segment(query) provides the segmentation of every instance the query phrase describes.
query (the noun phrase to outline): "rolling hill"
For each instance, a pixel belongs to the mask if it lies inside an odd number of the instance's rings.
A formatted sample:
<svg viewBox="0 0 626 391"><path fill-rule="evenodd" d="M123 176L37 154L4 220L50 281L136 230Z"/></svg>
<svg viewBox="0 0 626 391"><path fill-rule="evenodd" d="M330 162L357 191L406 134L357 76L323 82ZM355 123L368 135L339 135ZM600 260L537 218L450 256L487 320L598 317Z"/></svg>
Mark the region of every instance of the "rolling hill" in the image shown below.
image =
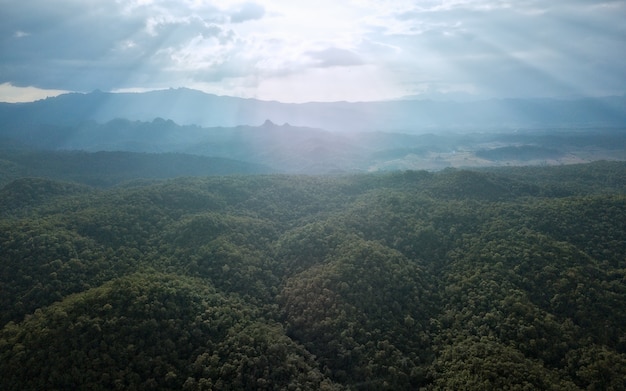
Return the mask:
<svg viewBox="0 0 626 391"><path fill-rule="evenodd" d="M0 389L112 389L216 390L277 389L330 390L466 389L471 390L534 389L560 390L623 389L626 385L626 302L624 246L626 239L625 165L619 161L555 167L500 168L483 171L448 169L436 173L421 171L333 176L287 175L219 176L131 182L103 189L42 178L19 178L3 186L0 195Z"/></svg>

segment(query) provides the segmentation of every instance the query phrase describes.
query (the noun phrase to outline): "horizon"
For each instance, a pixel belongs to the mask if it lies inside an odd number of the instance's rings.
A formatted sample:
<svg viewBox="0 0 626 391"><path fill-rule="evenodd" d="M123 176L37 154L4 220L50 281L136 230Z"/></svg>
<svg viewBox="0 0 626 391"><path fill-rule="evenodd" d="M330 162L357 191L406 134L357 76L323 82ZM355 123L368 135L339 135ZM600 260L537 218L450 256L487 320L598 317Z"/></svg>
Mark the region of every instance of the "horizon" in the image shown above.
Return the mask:
<svg viewBox="0 0 626 391"><path fill-rule="evenodd" d="M556 1L548 4L533 0L519 4L481 0L399 1L392 4L373 0L340 4L325 0L312 7L280 0L232 1L189 1L172 3L164 0L138 0L121 3L104 1L81 2L33 0L27 4L0 0L3 10L0 20L0 53L0 102L29 102L70 92L86 93L98 89L108 92L137 92L175 88L188 88L215 95L293 103L320 102L366 102L404 99L465 100L622 96L626 91L626 64L620 59L626 50L626 25L620 16L626 12L626 2L620 0L589 2Z"/></svg>
<svg viewBox="0 0 626 391"><path fill-rule="evenodd" d="M408 101L426 101L446 103L459 103L514 100L524 100L569 101L593 99L621 98L626 97L626 92L621 94L603 95L594 96L590 95L566 96L553 97L549 96L509 97L510 96L496 97L465 97L457 98L442 96L435 96L409 95L395 98L376 100L356 100L318 101L288 102L257 98L249 98L223 94L218 94L184 86L142 90L134 89L111 91L104 91L100 89L89 91L40 90L33 87L19 88L5 83L0 85L0 103L14 104L19 103L33 103L72 94L87 95L99 93L119 95L128 94L143 94L183 90L187 90L221 98L233 98L247 100L254 100L262 102L285 104L309 104L326 103L330 104L339 103L357 104L362 103L378 103ZM13 94L18 99L12 100L7 98L8 94Z"/></svg>

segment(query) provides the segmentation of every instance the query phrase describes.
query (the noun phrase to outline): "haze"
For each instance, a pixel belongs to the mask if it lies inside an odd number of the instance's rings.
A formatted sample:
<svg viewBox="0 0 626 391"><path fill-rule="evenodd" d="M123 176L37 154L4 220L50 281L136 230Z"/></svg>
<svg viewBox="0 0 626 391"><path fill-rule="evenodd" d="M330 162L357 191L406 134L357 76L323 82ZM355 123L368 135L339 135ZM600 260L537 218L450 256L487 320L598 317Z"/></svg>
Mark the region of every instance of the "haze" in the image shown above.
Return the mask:
<svg viewBox="0 0 626 391"><path fill-rule="evenodd" d="M160 0L104 1L34 0L26 2L0 0L0 102L30 101L70 91L143 91L185 86L214 94L288 102L327 101L376 101L409 97L458 100L491 98L568 97L622 95L626 90L626 62L622 61L626 48L626 1L555 0L551 1L442 0L438 1L335 1L297 2L282 0L234 1L174 1Z"/></svg>

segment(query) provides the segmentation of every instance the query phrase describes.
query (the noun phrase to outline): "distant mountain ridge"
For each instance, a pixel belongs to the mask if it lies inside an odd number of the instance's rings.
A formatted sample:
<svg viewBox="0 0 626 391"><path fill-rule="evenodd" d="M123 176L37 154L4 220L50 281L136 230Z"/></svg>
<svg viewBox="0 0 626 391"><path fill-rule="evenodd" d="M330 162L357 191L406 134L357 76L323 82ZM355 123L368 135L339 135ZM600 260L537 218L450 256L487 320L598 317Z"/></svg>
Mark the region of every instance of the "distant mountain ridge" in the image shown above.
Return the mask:
<svg viewBox="0 0 626 391"><path fill-rule="evenodd" d="M599 160L626 160L626 97L569 100L499 100L477 102L399 101L356 103L345 102L293 104L216 96L188 89L175 89L142 93L109 93L69 94L30 103L0 104L0 150L39 149L51 151L120 151L156 154L171 153L211 157L228 161L202 161L189 157L175 159L178 165L195 168L177 172L186 175L244 172L333 173L417 169L439 170L448 167L469 167L503 165L565 164ZM197 168L203 164L216 168L206 171Z"/></svg>
<svg viewBox="0 0 626 391"><path fill-rule="evenodd" d="M260 124L267 119L280 124L284 123L336 131L393 131L407 133L421 133L444 129L457 131L526 128L600 126L623 126L626 122L626 96L619 96L599 98L579 98L568 100L546 99L506 99L465 102L418 100L405 100L370 102L284 103L213 95L190 89L181 88L140 93L111 93L96 91L87 94L72 93L29 103L0 103L0 122L4 127L28 124L41 124L65 126L74 126L86 121L107 122L117 118L144 121L151 121L158 117L185 125L196 125L206 127L229 127Z"/></svg>
<svg viewBox="0 0 626 391"><path fill-rule="evenodd" d="M565 164L599 160L626 160L626 128L548 129L522 132L411 134L384 132L333 132L317 128L294 126L287 123L280 125L267 120L258 126L214 127L201 127L194 125L178 125L174 121L157 118L149 122L116 119L102 124L92 121L73 126L28 124L0 127L0 167L4 159L7 171L15 170L8 162L14 162L15 154L26 156L19 165L26 164L31 150L54 152L66 157L71 156L89 161L87 152L97 153L101 151L144 154L137 162L119 161L111 155L113 171L132 171L132 167L143 167L140 171L144 177L185 175L276 172L313 174L416 169L438 170L448 167L475 167L508 165ZM55 155L48 154L43 169L57 163ZM162 154L161 159L145 156ZM68 151L84 151L72 155ZM156 170L146 170L155 164Z"/></svg>

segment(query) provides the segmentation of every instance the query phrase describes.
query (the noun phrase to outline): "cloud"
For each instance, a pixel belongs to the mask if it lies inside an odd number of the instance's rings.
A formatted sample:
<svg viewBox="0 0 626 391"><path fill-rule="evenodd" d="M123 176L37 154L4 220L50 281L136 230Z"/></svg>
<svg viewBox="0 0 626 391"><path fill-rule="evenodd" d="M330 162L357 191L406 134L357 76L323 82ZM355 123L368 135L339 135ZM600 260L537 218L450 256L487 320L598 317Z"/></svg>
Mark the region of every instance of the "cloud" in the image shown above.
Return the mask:
<svg viewBox="0 0 626 391"><path fill-rule="evenodd" d="M419 76L428 79L458 81L472 84L476 91L497 96L522 96L624 93L626 82L614 66L617 59L612 53L626 50L624 25L616 19L615 9L608 13L608 8L617 7L617 2L608 2L602 7L581 1L558 1L548 3L536 1L515 2L499 1L448 1L426 2L410 9L395 13L382 31L380 39L401 48L404 55L400 62L412 63L415 79ZM598 74L590 79L590 69L594 69ZM600 74L600 65L611 70ZM626 11L623 1L620 10ZM613 79L613 88L608 80Z"/></svg>
<svg viewBox="0 0 626 391"><path fill-rule="evenodd" d="M15 32L13 36L16 38L21 38L29 36L30 34L26 32L18 30L18 31Z"/></svg>
<svg viewBox="0 0 626 391"><path fill-rule="evenodd" d="M239 6L235 11L231 13L230 18L231 23L241 23L252 20L256 20L260 19L264 16L265 12L265 8L261 5L254 3L244 3Z"/></svg>
<svg viewBox="0 0 626 391"><path fill-rule="evenodd" d="M51 8L48 2L35 0L29 4L33 9L20 5L14 5L1 23L16 31L25 31L28 35L2 40L0 51L8 54L8 59L2 61L3 71L1 82L12 82L22 85L36 85L46 88L59 88L83 91L97 88L108 89L127 87L119 83L150 79L151 84L168 83L168 74L172 72L181 59L178 54L198 40L214 41L216 45L223 45L228 39L228 32L214 20L227 20L226 14L213 7L202 7L202 15L181 12L178 2L154 1L143 1L132 3L102 1L86 2L66 2L65 7L57 4L61 11ZM41 14L31 12L40 5L43 10Z"/></svg>
<svg viewBox="0 0 626 391"><path fill-rule="evenodd" d="M286 0L257 0L250 2L235 0L136 0L118 1L30 0L26 2L0 0L0 83L46 89L82 91L161 88L185 86L237 91L253 96L255 88L276 98L280 89L267 86L286 86L292 83L311 86L304 78L313 76L319 83L329 79L329 84L317 86L315 96L337 97L336 91L325 95L319 89L333 89L335 81L347 75L362 75L389 83L382 96L409 94L462 90L492 96L522 96L584 94L623 94L626 89L626 65L622 58L626 50L626 26L622 20L626 10L625 1L556 0L548 2L536 0L515 1L507 0L368 0L342 2L323 0L308 4ZM349 95L354 99L360 89L369 97L373 90L364 86L368 80L346 77L355 83ZM284 100L297 99L285 87Z"/></svg>
<svg viewBox="0 0 626 391"><path fill-rule="evenodd" d="M305 53L307 55L315 61L317 67L349 66L362 65L363 63L362 59L356 54L349 50L333 47L332 47L321 50L313 51L309 51Z"/></svg>

